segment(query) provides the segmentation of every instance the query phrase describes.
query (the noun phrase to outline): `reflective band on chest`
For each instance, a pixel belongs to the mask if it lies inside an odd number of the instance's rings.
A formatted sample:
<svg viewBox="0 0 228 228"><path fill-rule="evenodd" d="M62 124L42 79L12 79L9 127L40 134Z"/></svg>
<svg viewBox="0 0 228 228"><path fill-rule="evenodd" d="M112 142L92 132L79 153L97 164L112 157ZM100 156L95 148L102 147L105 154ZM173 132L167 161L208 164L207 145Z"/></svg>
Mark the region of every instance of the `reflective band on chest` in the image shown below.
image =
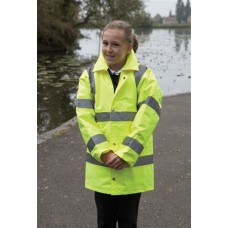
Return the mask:
<svg viewBox="0 0 228 228"><path fill-rule="evenodd" d="M95 95L95 80L93 71L94 65L91 65L87 70L89 77L90 82L91 92L93 96L94 99ZM139 70L137 71L135 71L135 79L136 87L137 87L142 77L146 71L147 69L147 67L143 65L139 65Z"/></svg>
<svg viewBox="0 0 228 228"><path fill-rule="evenodd" d="M96 120L97 122L112 121L133 121L135 117L136 113L137 112L102 112L100 113L96 113Z"/></svg>

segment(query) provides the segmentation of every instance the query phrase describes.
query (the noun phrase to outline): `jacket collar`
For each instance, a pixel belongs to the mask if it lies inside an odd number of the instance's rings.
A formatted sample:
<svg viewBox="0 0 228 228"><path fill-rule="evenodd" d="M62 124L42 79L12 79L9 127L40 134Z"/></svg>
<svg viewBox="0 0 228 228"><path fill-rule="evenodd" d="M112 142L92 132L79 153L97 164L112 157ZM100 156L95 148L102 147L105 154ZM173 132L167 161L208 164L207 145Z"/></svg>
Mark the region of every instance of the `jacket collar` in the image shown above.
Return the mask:
<svg viewBox="0 0 228 228"><path fill-rule="evenodd" d="M138 68L139 63L138 62L135 54L133 50L133 48L127 58L127 60L125 64L121 70L121 71L128 70L139 70L139 66ZM107 71L108 67L108 66L106 62L102 52L100 52L100 54L96 63L94 67L93 72L98 71Z"/></svg>

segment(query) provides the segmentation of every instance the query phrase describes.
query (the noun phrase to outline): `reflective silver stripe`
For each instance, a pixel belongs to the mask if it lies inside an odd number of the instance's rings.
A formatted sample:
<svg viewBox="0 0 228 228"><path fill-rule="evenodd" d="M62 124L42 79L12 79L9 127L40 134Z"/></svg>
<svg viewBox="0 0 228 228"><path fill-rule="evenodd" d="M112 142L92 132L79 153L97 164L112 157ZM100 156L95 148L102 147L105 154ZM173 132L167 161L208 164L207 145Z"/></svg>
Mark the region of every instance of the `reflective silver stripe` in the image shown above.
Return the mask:
<svg viewBox="0 0 228 228"><path fill-rule="evenodd" d="M139 71L135 71L135 77L136 87L138 87L138 85L143 75L147 69L147 67L143 65L139 65Z"/></svg>
<svg viewBox="0 0 228 228"><path fill-rule="evenodd" d="M94 101L90 99L77 99L76 102L76 106L80 108L86 108L93 109L94 105Z"/></svg>
<svg viewBox="0 0 228 228"><path fill-rule="evenodd" d="M126 137L123 142L122 144L127 146L131 148L133 150L138 154L140 154L142 151L144 147L144 146L135 139L130 137Z"/></svg>
<svg viewBox="0 0 228 228"><path fill-rule="evenodd" d="M135 117L136 113L137 112L102 112L100 113L96 113L96 118L97 122L112 121L133 121Z"/></svg>
<svg viewBox="0 0 228 228"><path fill-rule="evenodd" d="M158 102L151 96L150 96L144 101L139 103L138 106L138 110L142 104L145 104L149 106L157 112L158 116L160 116L161 109Z"/></svg>
<svg viewBox="0 0 228 228"><path fill-rule="evenodd" d="M91 65L87 70L89 76L90 82L91 92L94 97L95 94L95 82L94 75L93 71L94 65ZM143 65L139 65L139 71L135 71L135 77L136 87L137 87L142 77L147 69L147 67Z"/></svg>
<svg viewBox="0 0 228 228"><path fill-rule="evenodd" d="M106 139L103 134L98 134L90 138L87 144L87 148L89 149L90 153L96 145L106 141Z"/></svg>
<svg viewBox="0 0 228 228"><path fill-rule="evenodd" d="M146 155L148 156L143 156L138 158L137 162L135 163L133 167L143 166L145 165L149 165L153 164L153 155ZM98 162L93 156L92 158L92 155L88 153L86 153L86 161L89 163L100 166L105 167L107 167L102 163ZM126 168L129 168L129 165L127 165Z"/></svg>
<svg viewBox="0 0 228 228"><path fill-rule="evenodd" d="M105 165L104 164L99 162L93 157L92 156L91 154L87 153L86 154L86 161L92 164L105 167Z"/></svg>
<svg viewBox="0 0 228 228"><path fill-rule="evenodd" d="M95 92L95 82L94 75L92 71L93 71L94 65L92 65L88 68L87 72L88 71L89 78L90 80L90 84L91 92L94 98Z"/></svg>
<svg viewBox="0 0 228 228"><path fill-rule="evenodd" d="M151 164L153 164L153 155L146 155L148 156L143 156L138 158L137 162L135 163L134 167L146 165Z"/></svg>

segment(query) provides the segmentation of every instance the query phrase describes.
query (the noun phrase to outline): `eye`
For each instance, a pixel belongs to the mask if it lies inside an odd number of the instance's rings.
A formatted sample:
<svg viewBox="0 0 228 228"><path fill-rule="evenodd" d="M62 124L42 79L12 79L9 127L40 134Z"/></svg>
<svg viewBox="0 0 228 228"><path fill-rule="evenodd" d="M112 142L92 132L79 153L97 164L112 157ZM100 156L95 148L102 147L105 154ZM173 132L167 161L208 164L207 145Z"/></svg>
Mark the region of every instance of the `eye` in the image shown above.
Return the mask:
<svg viewBox="0 0 228 228"><path fill-rule="evenodd" d="M108 42L107 41L103 41L103 45L106 46L108 45Z"/></svg>
<svg viewBox="0 0 228 228"><path fill-rule="evenodd" d="M118 47L121 46L117 43L114 43L113 45L114 47Z"/></svg>

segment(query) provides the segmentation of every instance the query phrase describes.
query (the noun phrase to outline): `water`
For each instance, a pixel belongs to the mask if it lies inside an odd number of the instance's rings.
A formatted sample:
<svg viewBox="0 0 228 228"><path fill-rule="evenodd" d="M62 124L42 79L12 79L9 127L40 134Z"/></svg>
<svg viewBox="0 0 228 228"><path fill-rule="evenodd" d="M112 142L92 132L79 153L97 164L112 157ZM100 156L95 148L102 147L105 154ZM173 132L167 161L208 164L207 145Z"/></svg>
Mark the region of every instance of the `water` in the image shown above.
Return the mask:
<svg viewBox="0 0 228 228"><path fill-rule="evenodd" d="M82 50L75 50L74 55L60 55L54 54L38 55L37 72L38 112L37 116L38 122L37 130L39 135L57 127L75 116L75 97L77 89L78 81L81 72L89 66L91 62L95 62L99 52L100 46L99 37L100 35L99 30L93 29L94 30L83 29L82 33L88 37L78 41ZM146 65L152 69L156 76L162 89L164 96L185 93L191 91L191 29L139 29L134 31L138 36L140 41L137 53L137 57L140 63Z"/></svg>

